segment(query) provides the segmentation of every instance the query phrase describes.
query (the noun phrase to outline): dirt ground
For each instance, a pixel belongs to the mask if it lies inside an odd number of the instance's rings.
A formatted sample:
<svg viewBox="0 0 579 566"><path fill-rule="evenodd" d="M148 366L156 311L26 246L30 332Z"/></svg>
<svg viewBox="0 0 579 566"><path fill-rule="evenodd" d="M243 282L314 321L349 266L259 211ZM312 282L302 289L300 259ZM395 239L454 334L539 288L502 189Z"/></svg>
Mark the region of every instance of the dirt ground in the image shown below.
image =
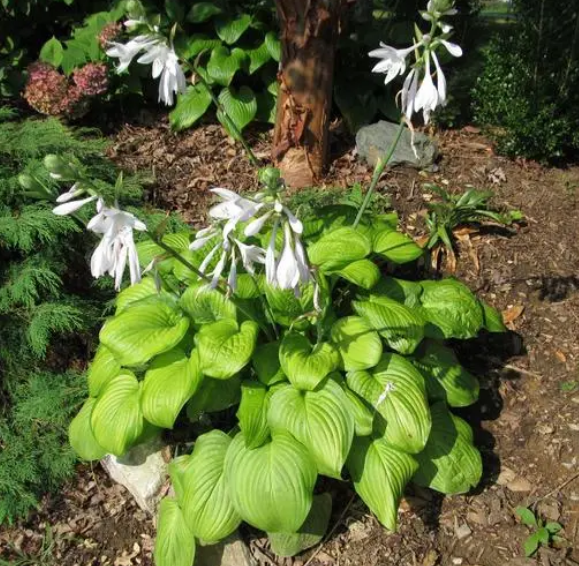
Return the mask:
<svg viewBox="0 0 579 566"><path fill-rule="evenodd" d="M478 339L459 345L460 360L481 379L481 401L461 414L473 425L485 464L484 482L467 496L442 497L426 490L411 489L402 504L400 531L392 535L383 529L344 483L330 484L336 495L331 536L319 547L295 559L276 559L259 533L243 528L243 533L259 566L511 566L578 566L579 560L579 168L545 169L533 163L508 161L493 154L490 143L473 128L436 135L442 155L435 172L421 172L404 168L393 170L382 180L379 191L390 196L406 230L417 238L423 235L425 204L431 196L426 185L433 182L459 192L467 185L494 190L496 207L521 209L526 222L510 230L482 230L463 239L456 275L503 313L510 329L510 334ZM0 555L11 564L77 566L152 564L153 521L137 508L123 488L112 484L99 467L80 466L77 480L51 499L28 522L0 533ZM256 187L255 176L238 147L224 136L218 126L207 125L176 136L164 123L142 126L126 125L116 134L109 154L127 171L150 171L153 175L151 199L155 205L182 212L193 224L201 221L210 197L207 188L218 185L245 191ZM523 558L522 544L531 531L515 519L514 507L527 504L545 519L563 524L560 548L544 548L532 559ZM357 158L348 137L336 129L333 164L324 185L327 189L368 182L372 171ZM269 133L254 132L249 138L259 158L268 157Z"/></svg>

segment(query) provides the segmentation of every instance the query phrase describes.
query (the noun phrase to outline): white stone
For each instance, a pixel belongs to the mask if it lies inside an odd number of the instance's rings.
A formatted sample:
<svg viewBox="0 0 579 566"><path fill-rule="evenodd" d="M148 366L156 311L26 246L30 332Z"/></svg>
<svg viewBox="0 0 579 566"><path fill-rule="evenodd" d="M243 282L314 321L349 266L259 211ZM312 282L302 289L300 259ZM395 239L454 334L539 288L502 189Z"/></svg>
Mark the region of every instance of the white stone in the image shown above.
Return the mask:
<svg viewBox="0 0 579 566"><path fill-rule="evenodd" d="M202 546L198 545L196 551L195 566L257 566L256 562L253 558L247 546L237 532L226 539L215 545L207 546Z"/></svg>

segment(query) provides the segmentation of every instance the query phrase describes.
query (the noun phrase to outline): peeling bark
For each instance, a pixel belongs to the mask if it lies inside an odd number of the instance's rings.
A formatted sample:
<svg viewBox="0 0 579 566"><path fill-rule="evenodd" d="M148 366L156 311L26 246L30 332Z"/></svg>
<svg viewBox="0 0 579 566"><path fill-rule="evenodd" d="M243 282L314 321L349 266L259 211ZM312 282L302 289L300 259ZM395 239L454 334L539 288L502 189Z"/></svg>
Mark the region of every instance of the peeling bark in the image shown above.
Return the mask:
<svg viewBox="0 0 579 566"><path fill-rule="evenodd" d="M273 147L273 157L289 187L300 188L315 185L323 174L327 165L329 144L329 127L332 98L334 60L339 31L341 0L275 0L281 29L282 58L279 76L280 88Z"/></svg>

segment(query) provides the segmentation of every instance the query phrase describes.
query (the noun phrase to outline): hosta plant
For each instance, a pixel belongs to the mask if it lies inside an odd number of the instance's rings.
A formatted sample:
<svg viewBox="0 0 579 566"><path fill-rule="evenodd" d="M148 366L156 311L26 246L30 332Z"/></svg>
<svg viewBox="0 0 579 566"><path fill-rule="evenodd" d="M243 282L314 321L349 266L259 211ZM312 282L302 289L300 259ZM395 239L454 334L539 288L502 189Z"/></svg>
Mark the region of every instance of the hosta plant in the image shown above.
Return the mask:
<svg viewBox="0 0 579 566"><path fill-rule="evenodd" d="M158 236L134 246L129 235L139 225L99 200L88 185L80 183L62 199L71 205L60 214L97 203L97 216L88 226L104 236L92 259L117 276L129 258L132 284L118 294L115 313L102 327L98 349L88 372L89 397L70 427L70 442L82 458L92 461L110 453L120 456L145 439L175 428L190 435L193 451L182 453L169 465L174 494L161 501L155 555L157 566L192 566L196 545L211 545L233 533L243 521L269 535L273 551L282 556L293 555L318 542L327 530L332 498L321 491L326 477L351 481L358 494L386 528L396 530L399 501L410 482L448 494L466 493L481 479L482 465L470 426L452 411L477 402L479 381L461 365L446 340L474 338L480 331L503 331L500 315L457 280L410 281L393 277L397 266L419 260L424 251L397 228L396 215L363 214L355 228L357 209L344 205L327 206L300 220L284 204L284 187L276 170L261 171L262 191L245 197L224 189L214 190L221 201L210 210L211 225L201 231ZM55 174L73 181L61 167ZM98 249L110 245L105 254L97 255ZM194 430L213 428L198 436ZM149 270L141 280L141 267Z"/></svg>

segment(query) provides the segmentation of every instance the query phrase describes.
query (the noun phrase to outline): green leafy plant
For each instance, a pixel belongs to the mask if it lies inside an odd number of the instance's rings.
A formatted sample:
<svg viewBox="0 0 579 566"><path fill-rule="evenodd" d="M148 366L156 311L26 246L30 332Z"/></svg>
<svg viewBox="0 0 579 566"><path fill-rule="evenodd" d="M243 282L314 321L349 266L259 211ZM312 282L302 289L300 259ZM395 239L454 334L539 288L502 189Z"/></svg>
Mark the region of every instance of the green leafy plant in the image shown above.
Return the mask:
<svg viewBox="0 0 579 566"><path fill-rule="evenodd" d="M527 557L533 556L541 546L548 547L554 542L562 541L563 539L557 535L562 529L562 525L557 522L545 522L530 509L525 507L520 506L515 509L515 513L524 525L530 527L533 532L525 541L523 545L524 551Z"/></svg>

